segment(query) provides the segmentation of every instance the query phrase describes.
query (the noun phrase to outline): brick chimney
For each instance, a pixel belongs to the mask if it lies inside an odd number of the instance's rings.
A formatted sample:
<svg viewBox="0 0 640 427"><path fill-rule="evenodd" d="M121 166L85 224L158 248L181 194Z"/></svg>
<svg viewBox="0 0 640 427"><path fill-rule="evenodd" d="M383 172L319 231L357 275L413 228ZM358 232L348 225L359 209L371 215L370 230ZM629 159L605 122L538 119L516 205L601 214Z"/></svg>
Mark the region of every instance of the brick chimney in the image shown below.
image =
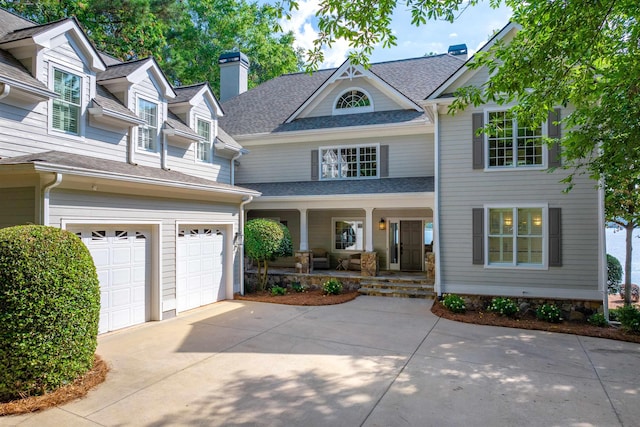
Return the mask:
<svg viewBox="0 0 640 427"><path fill-rule="evenodd" d="M246 55L240 52L228 52L220 55L219 59L220 73L220 101L223 102L229 99L247 91L248 85L248 71L250 63Z"/></svg>

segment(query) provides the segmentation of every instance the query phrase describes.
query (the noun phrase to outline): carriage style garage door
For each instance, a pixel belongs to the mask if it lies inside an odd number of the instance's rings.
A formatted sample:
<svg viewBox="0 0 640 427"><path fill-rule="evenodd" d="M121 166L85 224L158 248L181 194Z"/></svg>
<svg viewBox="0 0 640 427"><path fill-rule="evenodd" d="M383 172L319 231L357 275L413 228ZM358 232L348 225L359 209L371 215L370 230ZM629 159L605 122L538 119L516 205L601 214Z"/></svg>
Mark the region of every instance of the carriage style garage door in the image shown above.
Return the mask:
<svg viewBox="0 0 640 427"><path fill-rule="evenodd" d="M150 306L150 291L149 278L150 264L149 255L150 233L131 226L108 226L93 225L71 230L78 234L91 253L96 267L100 283L101 295L101 305L99 329L99 334L142 323L149 320Z"/></svg>
<svg viewBox="0 0 640 427"><path fill-rule="evenodd" d="M187 310L225 299L225 288L222 282L223 274L223 245L224 237L221 231L209 226L186 226L179 229L177 241L177 311Z"/></svg>

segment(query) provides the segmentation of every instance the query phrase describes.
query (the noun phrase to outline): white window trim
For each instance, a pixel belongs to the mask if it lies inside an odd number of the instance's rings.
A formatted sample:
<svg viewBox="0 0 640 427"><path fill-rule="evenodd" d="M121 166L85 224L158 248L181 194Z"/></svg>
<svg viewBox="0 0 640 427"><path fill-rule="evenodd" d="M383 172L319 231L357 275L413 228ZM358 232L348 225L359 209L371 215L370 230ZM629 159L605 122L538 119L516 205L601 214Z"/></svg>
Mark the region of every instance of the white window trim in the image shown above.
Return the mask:
<svg viewBox="0 0 640 427"><path fill-rule="evenodd" d="M510 203L508 204L488 204L484 205L484 234L483 238L484 246L484 258L485 262L484 267L488 269L531 270L548 270L549 243L549 226L548 203ZM517 264L517 232L513 233L514 245L514 253L513 262L509 264L507 263L491 264L489 261L489 228L490 224L489 209L512 209L516 211L520 208L535 208L542 209L542 264L538 265L532 264Z"/></svg>
<svg viewBox="0 0 640 427"><path fill-rule="evenodd" d="M195 128L195 132L198 133L198 121L207 122L209 125L209 141L207 141L209 146L209 160L204 160L200 159L198 155L198 148L199 140L196 144L196 147L194 153L195 162L205 164L211 164L213 161L214 152L213 147L214 146L213 142L215 139L215 130L214 128L215 124L213 120L204 118L204 117L196 115L194 116Z"/></svg>
<svg viewBox="0 0 640 427"><path fill-rule="evenodd" d="M322 146L318 148L318 179L321 181L331 181L369 179L380 179L380 143L373 143L371 144L343 145ZM341 177L335 178L323 178L322 170L323 162L323 150L351 148L361 148L364 147L375 147L376 151L376 176L371 176Z"/></svg>
<svg viewBox="0 0 640 427"><path fill-rule="evenodd" d="M351 254L355 253L364 252L366 247L365 237L366 221L365 217L331 217L331 229L330 233L331 237L331 248L330 252L338 254ZM362 222L362 249L352 249L354 250L342 249L340 250L335 248L335 229L337 221L358 221Z"/></svg>
<svg viewBox="0 0 640 427"><path fill-rule="evenodd" d="M489 140L488 142L489 135L483 132L484 154L484 172L495 172L516 171L520 172L527 171L544 170L548 169L547 165L548 157L548 149L547 144L543 143L542 146L542 165L528 166L525 165L521 166L516 165L510 166L489 166ZM493 112L500 112L507 111L512 107L494 107L484 109L484 123L485 125L489 123L489 114ZM547 121L545 121L541 126L541 135L543 141L548 135Z"/></svg>
<svg viewBox="0 0 640 427"><path fill-rule="evenodd" d="M140 117L140 99L145 101L156 105L156 113L157 115L156 120L155 151L149 150L139 146L139 134L138 129L141 125L137 125L135 132L135 142L134 146L137 153L153 155L159 156L160 154L162 142L160 139L161 130L162 126L161 125L162 121L160 115L161 103L157 100L153 100L139 94L136 94L135 99L135 111L137 116Z"/></svg>
<svg viewBox="0 0 640 427"><path fill-rule="evenodd" d="M374 111L374 102L372 97L369 92L364 89L360 87L351 87L342 91L334 98L332 106L332 115L341 115L359 113L366 113ZM344 108L340 109L336 108L336 105L339 99L346 93L354 90L359 91L365 94L369 100L370 104L369 106L363 107Z"/></svg>
<svg viewBox="0 0 640 427"><path fill-rule="evenodd" d="M78 135L53 128L53 99L48 101L48 133L66 137L71 139L84 140L85 130L86 132L85 117L85 113L87 105L87 101L85 99L85 89L84 87L86 80L90 77L85 74L83 70L63 65L49 61L48 68L48 87L54 92L54 69L78 76L80 79L80 112L78 120L79 129L78 130Z"/></svg>

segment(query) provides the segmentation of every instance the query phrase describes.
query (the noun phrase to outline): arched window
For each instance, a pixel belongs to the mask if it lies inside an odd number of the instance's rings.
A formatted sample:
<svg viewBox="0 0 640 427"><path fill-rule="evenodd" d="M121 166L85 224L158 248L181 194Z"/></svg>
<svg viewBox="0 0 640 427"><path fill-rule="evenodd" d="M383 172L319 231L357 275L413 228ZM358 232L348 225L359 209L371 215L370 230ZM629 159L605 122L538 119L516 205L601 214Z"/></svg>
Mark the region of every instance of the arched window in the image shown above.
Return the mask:
<svg viewBox="0 0 640 427"><path fill-rule="evenodd" d="M360 112L368 112L373 111L373 108L371 100L368 94L359 89L349 89L341 94L338 98L334 106L334 114L344 114Z"/></svg>

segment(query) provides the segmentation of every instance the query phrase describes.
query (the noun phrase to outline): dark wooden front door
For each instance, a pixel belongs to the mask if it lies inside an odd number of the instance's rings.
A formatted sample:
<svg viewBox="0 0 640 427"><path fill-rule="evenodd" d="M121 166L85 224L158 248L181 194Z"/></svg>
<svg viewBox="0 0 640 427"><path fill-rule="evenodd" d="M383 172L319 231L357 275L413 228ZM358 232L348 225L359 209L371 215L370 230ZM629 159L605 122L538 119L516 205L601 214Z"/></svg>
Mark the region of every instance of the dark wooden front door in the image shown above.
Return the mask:
<svg viewBox="0 0 640 427"><path fill-rule="evenodd" d="M422 221L412 221L400 221L400 243L401 247L400 264L400 269L404 271L423 271L423 236Z"/></svg>

